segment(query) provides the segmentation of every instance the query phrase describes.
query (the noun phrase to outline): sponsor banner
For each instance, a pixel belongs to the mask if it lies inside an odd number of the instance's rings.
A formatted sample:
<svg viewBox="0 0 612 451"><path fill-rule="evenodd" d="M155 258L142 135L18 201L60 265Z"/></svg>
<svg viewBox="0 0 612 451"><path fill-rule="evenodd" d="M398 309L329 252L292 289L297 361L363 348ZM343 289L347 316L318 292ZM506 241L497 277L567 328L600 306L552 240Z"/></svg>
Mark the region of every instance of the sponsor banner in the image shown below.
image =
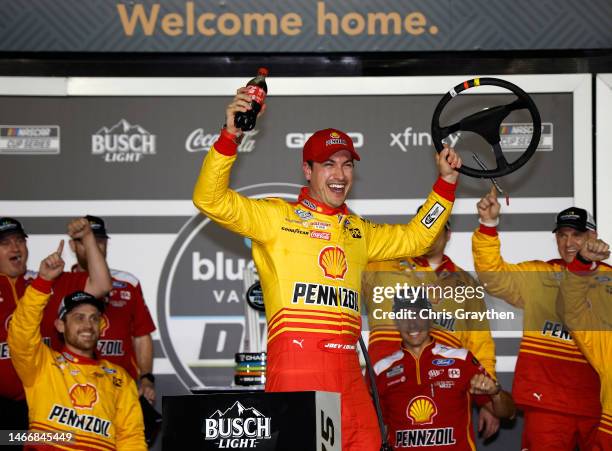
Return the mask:
<svg viewBox="0 0 612 451"><path fill-rule="evenodd" d="M15 124L14 117L27 118L26 124L48 124L51 118L62 133L61 154L46 160L44 167L26 167L27 158L7 158L1 153L3 172L9 176L3 188L3 199L20 200L111 200L189 200L203 159L211 145L219 138L220 115L231 98L223 96L191 97L10 97L2 98L4 107L0 114L0 124ZM301 148L312 132L332 125L349 133L362 157L357 164L351 199L416 199L423 198L437 176L429 133L431 113L440 99L439 95L372 95L276 96L267 97L268 111L241 143L232 174L232 186L243 187L273 182L286 183L290 194L296 194L303 180ZM540 152L525 169L500 179L500 185L514 197L573 197L573 112L572 95L565 93L533 94L544 122L541 148L554 151ZM515 96L496 94L479 95L476 89L474 94L456 97L448 107L448 117L442 117L443 125L458 121L464 116L491 106L509 103ZM502 140L510 146L509 161L517 157L528 135L529 117L523 110L509 115L502 128ZM475 166L468 151L476 151L490 168L496 162L489 145L478 135L463 133L449 138L459 152L464 151L464 164ZM462 177L459 196L478 197L487 186L483 180ZM57 184L57 177L66 180L74 178L75 168L87 168L87 182L77 187L68 183ZM21 180L24 173L36 178L37 183L13 183L12 177ZM299 124L295 119L296 103L301 109ZM398 214L414 213L400 208ZM269 83L272 94L274 84L271 78ZM55 137L46 138L52 143Z"/></svg>
<svg viewBox="0 0 612 451"><path fill-rule="evenodd" d="M592 0L578 4L571 0L557 0L552 11L548 3L507 0L497 0L495 8L489 8L488 0L437 0L381 0L374 2L364 0L330 1L291 0L285 3L272 0L230 0L220 3L188 0L136 1L105 0L96 2L85 2L77 0L57 0L53 3L18 0L6 5L6 15L12 18L14 26L4 27L0 32L0 51L111 52L165 52L248 53L295 52L322 53L331 52L495 50L567 49L603 49L612 47L612 31L609 26L611 5L605 0ZM32 20L38 20L32 33Z"/></svg>

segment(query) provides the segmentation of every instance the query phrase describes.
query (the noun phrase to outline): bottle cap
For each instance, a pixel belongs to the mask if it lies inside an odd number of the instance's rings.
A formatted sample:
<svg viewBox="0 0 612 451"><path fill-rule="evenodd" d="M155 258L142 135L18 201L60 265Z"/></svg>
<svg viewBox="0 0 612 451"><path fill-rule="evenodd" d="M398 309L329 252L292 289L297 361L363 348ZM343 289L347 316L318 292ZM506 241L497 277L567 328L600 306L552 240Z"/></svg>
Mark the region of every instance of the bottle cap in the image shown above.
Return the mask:
<svg viewBox="0 0 612 451"><path fill-rule="evenodd" d="M258 70L258 75L261 75L265 77L268 76L268 69L264 67L260 67Z"/></svg>

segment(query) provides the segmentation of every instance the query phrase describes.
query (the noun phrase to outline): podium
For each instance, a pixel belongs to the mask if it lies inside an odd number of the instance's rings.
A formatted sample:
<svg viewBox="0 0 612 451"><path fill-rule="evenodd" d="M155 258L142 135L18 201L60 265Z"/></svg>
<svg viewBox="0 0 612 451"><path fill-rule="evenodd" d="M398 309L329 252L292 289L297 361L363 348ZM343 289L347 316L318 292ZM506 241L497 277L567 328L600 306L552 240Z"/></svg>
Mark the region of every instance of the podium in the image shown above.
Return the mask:
<svg viewBox="0 0 612 451"><path fill-rule="evenodd" d="M322 451L341 451L341 435L340 394L328 392L296 392L266 393L259 391L211 391L200 394L177 396L164 396L162 400L163 413L162 436L162 450L188 449L209 450Z"/></svg>

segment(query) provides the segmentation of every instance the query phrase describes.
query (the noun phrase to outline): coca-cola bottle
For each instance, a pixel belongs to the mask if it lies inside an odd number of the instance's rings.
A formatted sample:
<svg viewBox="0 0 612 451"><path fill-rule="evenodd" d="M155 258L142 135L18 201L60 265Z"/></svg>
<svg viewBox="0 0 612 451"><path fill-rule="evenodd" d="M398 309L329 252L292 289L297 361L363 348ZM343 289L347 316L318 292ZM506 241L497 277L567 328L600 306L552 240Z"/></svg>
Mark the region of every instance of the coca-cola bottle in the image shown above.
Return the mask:
<svg viewBox="0 0 612 451"><path fill-rule="evenodd" d="M268 69L263 67L258 69L258 73L256 77L250 80L247 84L247 94L251 96L251 110L244 112L237 112L234 117L234 124L244 132L252 130L255 127L257 116L263 106L267 92L267 86L265 78L268 74Z"/></svg>

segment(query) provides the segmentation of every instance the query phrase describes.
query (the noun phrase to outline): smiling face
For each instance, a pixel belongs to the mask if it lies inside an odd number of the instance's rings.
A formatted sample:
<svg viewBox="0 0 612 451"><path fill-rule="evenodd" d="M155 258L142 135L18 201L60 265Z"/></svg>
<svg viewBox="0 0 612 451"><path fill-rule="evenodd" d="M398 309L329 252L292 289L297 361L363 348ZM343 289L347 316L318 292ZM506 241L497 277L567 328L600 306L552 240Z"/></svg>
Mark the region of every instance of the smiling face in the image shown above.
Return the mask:
<svg viewBox="0 0 612 451"><path fill-rule="evenodd" d="M417 350L430 341L430 334L431 320L422 318L417 310L412 310L415 315L415 319L406 319L396 320L396 325L402 339L402 343L405 348ZM425 312L423 309L421 312Z"/></svg>
<svg viewBox="0 0 612 451"><path fill-rule="evenodd" d="M309 183L310 191L312 198L333 208L337 208L343 205L352 187L354 166L353 158L350 152L346 150L341 150L330 156L329 159L321 163L313 162L311 167L306 161L303 165L304 174Z"/></svg>
<svg viewBox="0 0 612 451"><path fill-rule="evenodd" d="M68 349L77 354L89 357L93 357L97 344L99 338L101 313L94 305L88 304L81 304L76 307L66 314L63 319L58 319L55 324L58 331L63 334L65 343Z"/></svg>
<svg viewBox="0 0 612 451"><path fill-rule="evenodd" d="M22 275L26 272L26 268L28 255L28 251L26 239L21 233L11 233L0 238L0 274L4 274L11 278L16 278Z"/></svg>
<svg viewBox="0 0 612 451"><path fill-rule="evenodd" d="M582 232L570 227L560 227L555 233L559 253L562 259L567 263L572 262L584 243L590 238L597 238L597 233L593 231L586 231Z"/></svg>

